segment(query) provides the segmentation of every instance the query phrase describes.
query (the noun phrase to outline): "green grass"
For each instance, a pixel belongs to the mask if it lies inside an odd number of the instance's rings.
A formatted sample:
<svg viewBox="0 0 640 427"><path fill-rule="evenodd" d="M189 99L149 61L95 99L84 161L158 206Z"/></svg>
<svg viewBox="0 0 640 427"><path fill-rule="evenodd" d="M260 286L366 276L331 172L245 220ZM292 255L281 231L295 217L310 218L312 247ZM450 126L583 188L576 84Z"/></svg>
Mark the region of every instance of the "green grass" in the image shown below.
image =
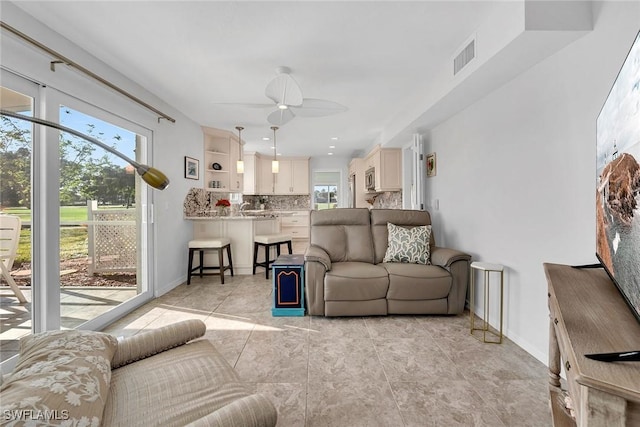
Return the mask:
<svg viewBox="0 0 640 427"><path fill-rule="evenodd" d="M88 236L86 227L81 226L79 227L62 227L60 233L60 261L81 257L86 257L88 254ZM16 258L14 262L14 267L19 266L22 262L31 263L31 228L22 228L20 235L19 244Z"/></svg>
<svg viewBox="0 0 640 427"><path fill-rule="evenodd" d="M60 206L60 222L78 222L87 220L87 206ZM17 207L11 207L9 208L5 208L1 211L7 214L19 216L23 222L31 222L31 210L27 208ZM125 207L121 205L111 205L109 206L99 206L99 210L108 209L125 209Z"/></svg>
<svg viewBox="0 0 640 427"><path fill-rule="evenodd" d="M88 237L87 228L83 226L77 227L60 227L60 258L62 261L75 258L88 256ZM18 250L14 264L14 268L24 262L31 263L31 228L23 227L21 230ZM62 206L60 209L60 220L62 223L69 222L81 222L87 220L87 206ZM23 222L30 223L31 219L31 210L27 208L5 208L2 212L8 214L19 216ZM124 209L124 206L100 206L99 209Z"/></svg>

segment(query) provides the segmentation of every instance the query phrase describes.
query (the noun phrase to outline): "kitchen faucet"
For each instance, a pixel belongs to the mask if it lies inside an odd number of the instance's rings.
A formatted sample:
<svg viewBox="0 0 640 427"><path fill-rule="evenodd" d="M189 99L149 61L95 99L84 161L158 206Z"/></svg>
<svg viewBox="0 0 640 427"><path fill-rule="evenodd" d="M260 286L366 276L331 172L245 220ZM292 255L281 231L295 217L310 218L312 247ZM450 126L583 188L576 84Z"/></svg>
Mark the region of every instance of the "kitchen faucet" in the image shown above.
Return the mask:
<svg viewBox="0 0 640 427"><path fill-rule="evenodd" d="M245 208L251 204L248 202L243 202L240 206L240 210L241 212L244 211Z"/></svg>

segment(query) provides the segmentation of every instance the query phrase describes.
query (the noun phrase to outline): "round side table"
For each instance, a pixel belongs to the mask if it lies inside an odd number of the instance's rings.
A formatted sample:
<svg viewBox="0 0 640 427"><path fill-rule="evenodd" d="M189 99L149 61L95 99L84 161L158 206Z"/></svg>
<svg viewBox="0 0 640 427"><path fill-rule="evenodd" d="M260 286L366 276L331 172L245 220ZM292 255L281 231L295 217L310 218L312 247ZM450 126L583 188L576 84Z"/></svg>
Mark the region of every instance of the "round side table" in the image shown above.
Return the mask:
<svg viewBox="0 0 640 427"><path fill-rule="evenodd" d="M470 266L470 297L469 301L470 317L470 331L471 335L485 343L501 344L503 336L503 299L504 277L504 266L499 264L495 264L483 262L472 262ZM491 330L488 320L489 314L489 306L490 296L489 292L490 284L490 273L499 273L500 282L499 283L500 291L499 302L500 306L499 317L499 332ZM475 270L483 271L483 317L481 327L476 327L475 322L474 306L475 292ZM481 334L473 333L477 331L481 332Z"/></svg>

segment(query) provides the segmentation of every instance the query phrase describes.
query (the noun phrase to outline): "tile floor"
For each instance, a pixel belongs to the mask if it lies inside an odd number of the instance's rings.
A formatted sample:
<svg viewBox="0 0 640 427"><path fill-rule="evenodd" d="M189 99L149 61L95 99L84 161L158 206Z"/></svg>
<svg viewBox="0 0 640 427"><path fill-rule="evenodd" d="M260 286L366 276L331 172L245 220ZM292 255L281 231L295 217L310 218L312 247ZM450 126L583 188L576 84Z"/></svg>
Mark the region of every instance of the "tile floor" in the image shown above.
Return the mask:
<svg viewBox="0 0 640 427"><path fill-rule="evenodd" d="M206 338L213 342L250 388L269 397L279 410L278 426L339 427L376 426L550 426L551 418L548 401L547 368L508 339L501 345L483 344L468 334L468 316L403 316L347 318L299 317L271 317L271 292L270 283L260 274L226 279L223 286L216 277L194 278L190 286L182 285L112 324L104 330L123 337L188 318L201 318L207 325Z"/></svg>

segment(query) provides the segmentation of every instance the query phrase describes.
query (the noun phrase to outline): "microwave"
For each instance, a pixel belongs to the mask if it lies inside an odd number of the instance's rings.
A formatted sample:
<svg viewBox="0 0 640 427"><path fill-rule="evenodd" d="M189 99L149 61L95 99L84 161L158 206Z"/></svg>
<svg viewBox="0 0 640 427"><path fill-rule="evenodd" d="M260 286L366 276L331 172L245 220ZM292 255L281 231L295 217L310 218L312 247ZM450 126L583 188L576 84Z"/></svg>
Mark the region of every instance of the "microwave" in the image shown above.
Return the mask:
<svg viewBox="0 0 640 427"><path fill-rule="evenodd" d="M365 171L365 184L366 190L375 190L375 168L370 168Z"/></svg>

